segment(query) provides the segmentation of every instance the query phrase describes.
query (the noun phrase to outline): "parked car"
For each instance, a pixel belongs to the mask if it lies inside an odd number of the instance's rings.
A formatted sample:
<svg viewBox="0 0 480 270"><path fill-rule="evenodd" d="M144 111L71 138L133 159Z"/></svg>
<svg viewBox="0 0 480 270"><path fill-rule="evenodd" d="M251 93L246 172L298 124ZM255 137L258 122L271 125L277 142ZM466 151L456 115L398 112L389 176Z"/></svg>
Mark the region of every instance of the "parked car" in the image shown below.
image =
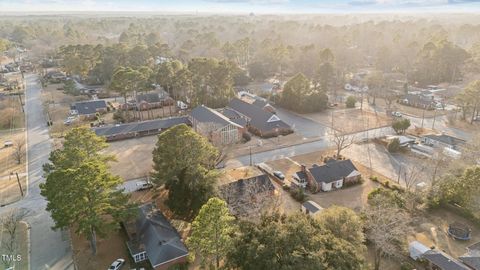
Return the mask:
<svg viewBox="0 0 480 270"><path fill-rule="evenodd" d="M144 181L140 181L136 183L137 189L135 190L140 191L147 190L153 188L153 184L149 182Z"/></svg>
<svg viewBox="0 0 480 270"><path fill-rule="evenodd" d="M402 114L401 113L397 111L393 111L391 114L392 116L397 117L402 117Z"/></svg>
<svg viewBox="0 0 480 270"><path fill-rule="evenodd" d="M188 105L181 101L177 101L177 107L182 110L184 110L188 109Z"/></svg>
<svg viewBox="0 0 480 270"><path fill-rule="evenodd" d="M120 258L116 260L115 260L108 269L109 270L116 270L121 269L122 265L123 266L125 262L125 260Z"/></svg>
<svg viewBox="0 0 480 270"><path fill-rule="evenodd" d="M285 179L285 175L280 171L274 171L273 174L274 176L281 180L284 180Z"/></svg>
<svg viewBox="0 0 480 270"><path fill-rule="evenodd" d="M77 118L73 116L69 116L64 122L64 124L68 126L69 125L75 121L76 119Z"/></svg>

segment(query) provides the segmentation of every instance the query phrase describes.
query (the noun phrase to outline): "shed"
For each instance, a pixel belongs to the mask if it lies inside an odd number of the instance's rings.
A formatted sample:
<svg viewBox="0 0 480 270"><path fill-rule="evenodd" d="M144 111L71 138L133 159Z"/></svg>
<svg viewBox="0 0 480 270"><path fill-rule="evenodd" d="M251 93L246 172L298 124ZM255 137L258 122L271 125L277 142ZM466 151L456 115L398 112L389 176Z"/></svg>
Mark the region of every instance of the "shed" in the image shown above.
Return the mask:
<svg viewBox="0 0 480 270"><path fill-rule="evenodd" d="M417 241L414 241L409 244L409 253L411 258L415 260L417 260L422 257L423 253L424 254L431 249L427 247L421 243Z"/></svg>

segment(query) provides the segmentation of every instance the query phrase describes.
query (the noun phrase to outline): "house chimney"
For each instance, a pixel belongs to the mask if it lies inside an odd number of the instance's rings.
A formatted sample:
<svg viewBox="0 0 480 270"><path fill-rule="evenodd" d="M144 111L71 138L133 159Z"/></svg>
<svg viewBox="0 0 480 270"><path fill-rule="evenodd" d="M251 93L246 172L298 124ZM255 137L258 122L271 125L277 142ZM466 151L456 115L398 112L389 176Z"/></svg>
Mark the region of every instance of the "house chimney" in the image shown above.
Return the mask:
<svg viewBox="0 0 480 270"><path fill-rule="evenodd" d="M303 164L301 164L301 170L302 172L306 172L306 166Z"/></svg>

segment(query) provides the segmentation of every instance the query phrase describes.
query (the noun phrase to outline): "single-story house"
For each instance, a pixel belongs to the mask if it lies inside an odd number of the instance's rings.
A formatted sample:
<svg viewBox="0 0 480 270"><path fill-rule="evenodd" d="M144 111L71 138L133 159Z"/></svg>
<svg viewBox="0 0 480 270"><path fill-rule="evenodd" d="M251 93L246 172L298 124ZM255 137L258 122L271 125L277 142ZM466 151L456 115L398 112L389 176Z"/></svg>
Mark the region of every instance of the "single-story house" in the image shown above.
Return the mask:
<svg viewBox="0 0 480 270"><path fill-rule="evenodd" d="M410 106L428 110L433 110L435 107L435 103L433 97L423 95L423 94L419 93L417 94L409 93L399 100L399 103Z"/></svg>
<svg viewBox="0 0 480 270"><path fill-rule="evenodd" d="M333 189L340 189L346 184L352 184L358 182L361 178L361 174L354 165L351 160L330 160L321 166L314 164L312 168L307 169L306 166L302 165L302 170L293 174L293 178L298 182L307 182L307 184L313 192L326 191L330 191Z"/></svg>
<svg viewBox="0 0 480 270"><path fill-rule="evenodd" d="M264 110L271 113L275 114L276 112L275 108L264 99L262 98L256 98L254 102L251 104L253 105L263 109Z"/></svg>
<svg viewBox="0 0 480 270"><path fill-rule="evenodd" d="M162 89L159 90L154 92L138 94L136 96L136 104L137 110L147 110L156 108L160 108L163 106L172 105L175 103L173 99L169 96L167 92Z"/></svg>
<svg viewBox="0 0 480 270"><path fill-rule="evenodd" d="M407 136L399 135L401 136L395 135L393 136L387 136L387 139L389 142L394 139L398 139L400 143L400 147L406 147L415 143L415 139L412 138Z"/></svg>
<svg viewBox="0 0 480 270"><path fill-rule="evenodd" d="M293 132L292 128L287 124L281 120L278 116L270 112L266 111L261 108L237 98L233 98L227 106L227 107L237 112L247 123L248 130L252 133L258 136L267 138L276 136L281 135L287 135Z"/></svg>
<svg viewBox="0 0 480 270"><path fill-rule="evenodd" d="M458 258L466 265L475 270L480 270L480 242L478 242L474 244L467 247L467 252L463 255Z"/></svg>
<svg viewBox="0 0 480 270"><path fill-rule="evenodd" d="M264 203L270 202L276 192L276 189L269 177L265 174L259 175L244 179L240 179L220 186L218 188L220 195L226 202L232 214L238 217L241 216L249 216L252 211L260 211L263 209L258 209L254 206L264 206Z"/></svg>
<svg viewBox="0 0 480 270"><path fill-rule="evenodd" d="M301 212L309 215L314 216L318 215L324 209L315 202L310 200L305 202L301 205Z"/></svg>
<svg viewBox="0 0 480 270"><path fill-rule="evenodd" d="M91 100L87 101L77 102L71 105L71 114L78 115L83 118L86 119L90 119L96 116L97 113L105 113L109 110L108 109L107 103L103 100Z"/></svg>
<svg viewBox="0 0 480 270"><path fill-rule="evenodd" d="M464 145L466 142L465 140L458 138L446 134L443 134L439 135L427 135L422 138L422 142L428 145L430 145L438 147L445 147L453 149L457 149L460 146Z"/></svg>
<svg viewBox="0 0 480 270"><path fill-rule="evenodd" d="M165 130L176 125L183 124L191 125L187 117L175 117L173 118L158 119L139 122L134 122L130 123L113 125L94 128L93 131L99 136L105 137L107 141L112 141L132 138L159 134L160 133Z"/></svg>
<svg viewBox="0 0 480 270"><path fill-rule="evenodd" d="M237 143L242 140L242 136L246 128L232 121L224 115L217 111L203 105L200 105L193 109L189 115L189 119L194 130L207 138L215 145L224 145Z"/></svg>
<svg viewBox="0 0 480 270"><path fill-rule="evenodd" d="M417 241L412 241L414 242L409 243L409 249L410 257L415 260L423 259L423 260L427 261L428 265L426 269L431 270L467 270L471 269L461 262L455 259L449 255L439 250L429 248Z"/></svg>
<svg viewBox="0 0 480 270"><path fill-rule="evenodd" d="M232 109L228 108L223 108L218 110L221 113L225 116L231 121L242 126L243 127L247 127L247 122L245 118L243 118L241 114Z"/></svg>
<svg viewBox="0 0 480 270"><path fill-rule="evenodd" d="M127 247L135 263L137 263L148 260L153 269L160 270L167 269L172 266L178 264L186 263L189 252L176 229L170 223L164 215L151 203L139 206L139 215L135 222L131 222L123 223L128 235Z"/></svg>
<svg viewBox="0 0 480 270"><path fill-rule="evenodd" d="M471 269L459 261L455 259L449 255L441 251L437 250L430 250L426 252L421 256L427 261L428 261L430 269L435 270L469 270Z"/></svg>

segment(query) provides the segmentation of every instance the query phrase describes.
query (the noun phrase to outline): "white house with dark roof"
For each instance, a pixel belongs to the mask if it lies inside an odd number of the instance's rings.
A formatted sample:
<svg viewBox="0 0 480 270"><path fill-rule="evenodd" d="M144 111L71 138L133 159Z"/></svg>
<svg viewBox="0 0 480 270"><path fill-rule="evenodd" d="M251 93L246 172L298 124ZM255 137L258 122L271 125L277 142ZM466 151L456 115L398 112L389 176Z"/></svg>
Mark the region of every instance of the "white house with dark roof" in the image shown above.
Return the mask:
<svg viewBox="0 0 480 270"><path fill-rule="evenodd" d="M195 131L209 139L214 145L224 145L236 143L242 140L243 134L245 130L245 127L236 123L221 113L204 105L200 105L193 109L189 115L189 119L192 124L192 127Z"/></svg>
<svg viewBox="0 0 480 270"><path fill-rule="evenodd" d="M148 260L152 268L158 270L165 270L174 265L187 262L187 257L189 253L178 232L170 223L164 215L151 203L139 207L139 214L135 222L129 222L123 223L128 235L127 246L130 254L136 263Z"/></svg>
<svg viewBox="0 0 480 270"><path fill-rule="evenodd" d="M352 160L330 160L325 164L320 166L315 164L310 168L308 169L302 164L302 170L293 174L293 177L296 182L304 183L305 181L313 192L324 191L329 191L342 188L346 184L359 182L361 174L351 161Z"/></svg>
<svg viewBox="0 0 480 270"><path fill-rule="evenodd" d="M103 100L91 100L87 101L77 102L71 105L71 108L70 113L74 115L77 115L83 118L89 119L94 117L98 113L105 113L109 110L108 109L107 103Z"/></svg>
<svg viewBox="0 0 480 270"><path fill-rule="evenodd" d="M471 268L475 270L480 270L480 242L478 242L474 244L467 247L467 252L458 258L462 261L462 262Z"/></svg>

